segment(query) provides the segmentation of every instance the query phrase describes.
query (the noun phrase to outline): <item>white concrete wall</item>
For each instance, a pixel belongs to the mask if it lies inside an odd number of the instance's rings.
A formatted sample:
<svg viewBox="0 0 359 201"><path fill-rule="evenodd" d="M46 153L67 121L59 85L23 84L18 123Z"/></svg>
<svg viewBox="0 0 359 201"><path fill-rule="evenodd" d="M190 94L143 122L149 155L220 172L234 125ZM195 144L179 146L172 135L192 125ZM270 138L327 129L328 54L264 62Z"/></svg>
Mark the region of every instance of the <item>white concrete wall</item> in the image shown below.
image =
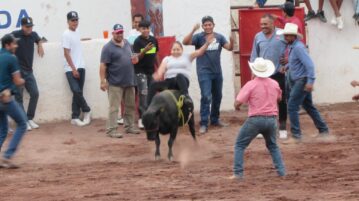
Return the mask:
<svg viewBox="0 0 359 201"><path fill-rule="evenodd" d="M46 53L45 57L41 59L36 56L34 67L34 73L37 79L40 95L37 112L35 119L40 122L44 122L71 119L71 109L72 95L65 74L63 66L63 52L60 43L56 42L57 43L46 43L44 46ZM102 92L99 87L100 86L99 71L100 55L102 48L106 41L102 39L87 41L82 43L83 45L84 54L86 65L86 80L84 90L84 94L89 105L91 107L94 118L106 118L108 103L106 93ZM28 100L28 96L26 96L26 100Z"/></svg>
<svg viewBox="0 0 359 201"><path fill-rule="evenodd" d="M203 2L204 1L182 0L168 0L163 2L164 18L164 27L165 35L170 36L175 35L178 41L182 41L185 35L188 34L196 23L200 23L203 16L207 15L211 15L214 19L216 26L215 31L224 35L228 41L231 32L230 15L230 0L214 0ZM233 107L234 96L233 69L234 67L232 53L225 50L223 50L221 58L224 79L223 90L223 96L221 110L231 110ZM199 109L200 104L200 91L196 71L196 63L194 60L191 80L190 93L194 100L196 109ZM194 51L194 47L186 47L184 51L189 52Z"/></svg>
<svg viewBox="0 0 359 201"><path fill-rule="evenodd" d="M315 19L308 22L309 35L308 36L310 53L314 61L316 66L317 80L315 85L314 100L318 103L334 103L351 101L351 97L359 91L352 88L349 84L351 80L355 79L359 80L359 50L352 49L352 45L359 45L359 26L354 24L354 21L352 17L354 12L352 1L344 0L341 12L344 18L345 26L343 30L339 31L337 28L330 24L330 21L334 15L329 3L325 2L324 8L328 23L324 24ZM312 0L312 5L317 9L317 3Z"/></svg>
<svg viewBox="0 0 359 201"><path fill-rule="evenodd" d="M80 21L79 29L84 37L99 38L103 38L103 30L111 30L114 24L121 23L125 28L127 30L131 29L131 7L130 0L13 0L9 1L1 1L1 5L0 10L4 10L11 13L12 21L11 27L4 29L0 29L0 36L16 29L16 23L21 9L25 9L29 15L33 18L35 26L34 29L36 31L42 36L46 37L51 42L56 42L61 40L62 33L67 27L67 23L66 14L73 9L79 13ZM0 15L1 24L5 23L5 15Z"/></svg>
<svg viewBox="0 0 359 201"><path fill-rule="evenodd" d="M250 6L254 5L255 0L231 0L231 5L242 6ZM265 3L268 5L274 5L283 4L284 0L269 0Z"/></svg>
<svg viewBox="0 0 359 201"><path fill-rule="evenodd" d="M35 54L34 73L37 79L40 92L40 96L37 113L35 119L40 122L63 120L70 119L71 115L71 100L72 96L64 73L63 67L62 50L59 42L43 44L46 52L45 57L41 59ZM164 2L164 28L166 36L176 35L178 40L182 40L185 34L189 32L195 23L199 22L204 15L212 15L217 25L216 31L223 34L228 37L230 33L230 5L229 0L214 0L205 4L201 1L181 0L169 0ZM84 92L86 98L92 110L94 118L106 118L108 104L106 94L99 89L99 73L98 73L100 53L102 48L106 41L101 39L97 39L91 41L83 42L83 47L86 64L86 80ZM231 52L223 51L222 58L222 63L224 71L224 84L222 110L227 110L232 109L234 96L233 77L233 65ZM199 110L200 92L197 79L195 63L194 61L190 92L195 102L196 110ZM88 12L81 14L82 24L82 33L88 29L86 19L90 18L93 14ZM120 18L124 21L131 22L131 15L129 14ZM186 51L191 52L195 48L187 46ZM82 6L82 10L89 10L95 6L93 5L89 8ZM61 26L58 30L61 34L65 28ZM114 22L109 18L105 17L105 20L109 20L111 25ZM48 0L45 2L50 2L56 4L55 1ZM111 13L109 7L105 13ZM102 30L102 28L95 27L94 29ZM53 35L54 40L59 36ZM89 31L84 33L88 33L97 34ZM26 94L25 101L29 98ZM53 26L50 22L48 26ZM121 3L126 1L121 0ZM101 16L95 16L101 18Z"/></svg>

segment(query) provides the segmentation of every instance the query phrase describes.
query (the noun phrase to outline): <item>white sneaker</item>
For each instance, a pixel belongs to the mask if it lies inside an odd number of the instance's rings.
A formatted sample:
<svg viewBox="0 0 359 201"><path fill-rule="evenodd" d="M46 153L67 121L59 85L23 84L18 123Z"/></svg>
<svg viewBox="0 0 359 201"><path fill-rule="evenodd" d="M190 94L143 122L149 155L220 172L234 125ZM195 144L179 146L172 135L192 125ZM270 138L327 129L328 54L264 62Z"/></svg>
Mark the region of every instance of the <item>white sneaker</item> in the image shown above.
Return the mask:
<svg viewBox="0 0 359 201"><path fill-rule="evenodd" d="M117 121L118 124L123 125L124 123L124 119L121 117L119 117Z"/></svg>
<svg viewBox="0 0 359 201"><path fill-rule="evenodd" d="M77 126L82 127L86 125L84 122L79 119L72 119L71 122L72 125L76 125Z"/></svg>
<svg viewBox="0 0 359 201"><path fill-rule="evenodd" d="M84 115L83 123L86 125L90 124L91 122L91 112L85 112Z"/></svg>
<svg viewBox="0 0 359 201"><path fill-rule="evenodd" d="M342 16L341 16L337 18L337 23L338 21L337 27L340 31L341 30L344 28L344 21Z"/></svg>
<svg viewBox="0 0 359 201"><path fill-rule="evenodd" d="M263 139L264 138L262 134L259 134L255 137L258 139Z"/></svg>
<svg viewBox="0 0 359 201"><path fill-rule="evenodd" d="M279 138L282 139L287 139L288 138L288 134L286 130L280 130L279 133Z"/></svg>
<svg viewBox="0 0 359 201"><path fill-rule="evenodd" d="M33 121L34 120L29 120L28 123L31 127L33 129L38 129L39 127L40 126Z"/></svg>
<svg viewBox="0 0 359 201"><path fill-rule="evenodd" d="M31 125L28 123L27 124L27 131L31 131L32 129Z"/></svg>
<svg viewBox="0 0 359 201"><path fill-rule="evenodd" d="M334 16L331 21L331 24L335 26L339 25L338 24L337 18Z"/></svg>
<svg viewBox="0 0 359 201"><path fill-rule="evenodd" d="M143 129L144 129L144 125L142 123L142 119L139 119L138 122L138 128Z"/></svg>

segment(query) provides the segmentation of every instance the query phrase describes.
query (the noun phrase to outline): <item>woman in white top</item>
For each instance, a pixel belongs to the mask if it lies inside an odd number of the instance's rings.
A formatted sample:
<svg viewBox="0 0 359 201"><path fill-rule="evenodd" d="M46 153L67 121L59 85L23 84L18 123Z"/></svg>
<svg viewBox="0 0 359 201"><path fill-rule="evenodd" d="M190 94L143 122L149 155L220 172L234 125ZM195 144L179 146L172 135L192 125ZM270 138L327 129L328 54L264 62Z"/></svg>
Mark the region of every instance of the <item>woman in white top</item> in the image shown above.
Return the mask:
<svg viewBox="0 0 359 201"><path fill-rule="evenodd" d="M190 76L191 72L192 61L196 58L203 55L213 40L213 38L211 38L199 49L189 54L183 53L183 46L180 42L176 41L172 46L171 51L171 55L164 58L157 72L153 74L154 81L150 86L148 94L148 105L150 105L152 99L157 92L162 91L168 89L178 90L184 95L189 98L188 92ZM163 77L166 78L162 81L161 81Z"/></svg>

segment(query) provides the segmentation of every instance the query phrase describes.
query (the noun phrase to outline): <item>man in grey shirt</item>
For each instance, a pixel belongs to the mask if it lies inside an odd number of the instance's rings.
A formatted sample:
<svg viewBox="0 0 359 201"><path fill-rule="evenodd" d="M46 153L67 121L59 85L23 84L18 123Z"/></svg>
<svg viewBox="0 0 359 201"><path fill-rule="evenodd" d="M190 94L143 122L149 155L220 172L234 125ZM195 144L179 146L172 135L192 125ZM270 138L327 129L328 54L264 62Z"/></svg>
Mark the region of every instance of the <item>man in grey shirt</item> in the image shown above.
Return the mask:
<svg viewBox="0 0 359 201"><path fill-rule="evenodd" d="M112 34L113 36L112 40L103 47L101 55L100 73L101 85L101 90L108 91L109 105L109 113L106 127L108 136L122 139L123 135L117 132L117 117L120 104L123 97L125 108L124 117L124 121L126 132L130 134L139 134L140 132L135 127L134 121L135 115L135 88L134 63L138 62L138 58L136 56L132 56L131 46L128 41L124 39L123 32L123 26L119 24L114 25Z"/></svg>
<svg viewBox="0 0 359 201"><path fill-rule="evenodd" d="M261 32L257 33L254 39L250 61L253 62L256 58L261 57L265 59L271 60L274 64L276 68L275 73L270 77L277 81L282 91L282 100L278 103L279 113L279 136L282 140L287 138L287 131L286 127L287 117L286 89L285 77L285 73L281 67L283 66L281 62L284 56L287 44L282 36L277 35L277 29L274 24L274 18L269 14L264 14L260 20Z"/></svg>

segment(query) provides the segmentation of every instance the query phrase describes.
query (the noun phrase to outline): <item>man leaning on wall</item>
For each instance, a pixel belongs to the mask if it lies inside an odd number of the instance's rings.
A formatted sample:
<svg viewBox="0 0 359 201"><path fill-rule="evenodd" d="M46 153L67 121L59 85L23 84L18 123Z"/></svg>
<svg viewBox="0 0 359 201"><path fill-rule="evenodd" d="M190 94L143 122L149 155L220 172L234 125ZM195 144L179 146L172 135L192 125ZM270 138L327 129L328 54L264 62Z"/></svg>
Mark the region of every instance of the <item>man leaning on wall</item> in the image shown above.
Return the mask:
<svg viewBox="0 0 359 201"><path fill-rule="evenodd" d="M65 62L64 67L66 72L66 76L70 87L73 94L72 105L72 117L71 124L78 126L84 126L90 124L91 118L91 110L86 101L83 94L83 90L85 81L85 64L83 56L81 41L80 35L77 29L79 22L78 12L72 11L67 14L68 29L63 33L62 40L62 46L64 50L64 58ZM80 118L80 114L82 110L84 118L83 121Z"/></svg>

